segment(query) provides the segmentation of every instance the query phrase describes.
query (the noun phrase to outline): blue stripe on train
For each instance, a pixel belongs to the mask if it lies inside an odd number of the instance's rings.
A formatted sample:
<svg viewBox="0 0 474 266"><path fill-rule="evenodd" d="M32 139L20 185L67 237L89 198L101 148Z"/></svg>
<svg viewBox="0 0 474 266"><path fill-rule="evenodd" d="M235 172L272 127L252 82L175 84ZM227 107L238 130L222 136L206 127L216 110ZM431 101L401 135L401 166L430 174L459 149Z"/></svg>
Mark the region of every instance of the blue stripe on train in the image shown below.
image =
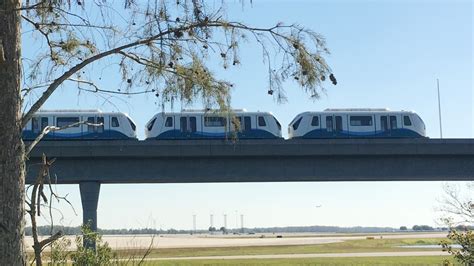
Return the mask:
<svg viewBox="0 0 474 266"><path fill-rule="evenodd" d="M314 138L423 138L425 137L412 130L400 128L402 129L393 129L389 131L364 132L345 131L335 132L329 132L325 129L319 129L313 130L300 137L294 137L297 138L309 138L307 139Z"/></svg>
<svg viewBox="0 0 474 266"><path fill-rule="evenodd" d="M129 137L122 133L118 131L112 130L105 130L101 133L91 133L87 132L81 133L65 133L53 132L44 136L43 140L72 140L76 139L83 140L111 140L120 139L118 140L127 139L135 139L130 137ZM22 133L23 140L34 140L39 134L34 132L30 130L24 130Z"/></svg>
<svg viewBox="0 0 474 266"><path fill-rule="evenodd" d="M235 135L235 133L231 132L224 133L224 132L220 133L202 132L182 132L179 130L172 130L166 131L157 136L158 137L148 138L149 139L220 139L231 138L235 136L239 139L276 139L281 137L276 136L269 132L264 130L255 129L250 131L239 132Z"/></svg>

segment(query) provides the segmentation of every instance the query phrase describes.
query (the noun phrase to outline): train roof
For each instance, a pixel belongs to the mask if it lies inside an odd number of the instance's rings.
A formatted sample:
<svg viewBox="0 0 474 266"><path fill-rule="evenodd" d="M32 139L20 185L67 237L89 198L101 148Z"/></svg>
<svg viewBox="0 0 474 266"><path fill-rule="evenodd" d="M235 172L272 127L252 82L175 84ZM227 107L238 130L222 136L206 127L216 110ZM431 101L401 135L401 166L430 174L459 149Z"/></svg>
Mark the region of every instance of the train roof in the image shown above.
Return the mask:
<svg viewBox="0 0 474 266"><path fill-rule="evenodd" d="M251 115L256 114L262 114L273 115L271 112L253 111L250 112L245 109L233 109L228 112L222 112L218 110L203 110L205 109L199 110L193 110L185 109L185 110L178 112L160 112L156 114L155 115L155 116L160 115L183 115L183 114L187 115L191 114L198 115L212 115L243 114Z"/></svg>
<svg viewBox="0 0 474 266"><path fill-rule="evenodd" d="M345 112L354 112L365 111L369 112L376 111L391 111L387 108L328 108L323 111L334 112L340 112L338 111Z"/></svg>
<svg viewBox="0 0 474 266"><path fill-rule="evenodd" d="M35 115L87 115L91 114L112 115L124 115L128 117L129 117L129 115L123 112L103 112L102 110L98 109L58 109L56 110L40 110L35 113Z"/></svg>
<svg viewBox="0 0 474 266"><path fill-rule="evenodd" d="M358 114L370 114L397 113L409 113L416 114L416 112L412 111L402 110L394 111L390 110L387 108L349 108L345 109L341 108L329 108L322 111L307 111L299 114L318 114L333 113L337 113Z"/></svg>

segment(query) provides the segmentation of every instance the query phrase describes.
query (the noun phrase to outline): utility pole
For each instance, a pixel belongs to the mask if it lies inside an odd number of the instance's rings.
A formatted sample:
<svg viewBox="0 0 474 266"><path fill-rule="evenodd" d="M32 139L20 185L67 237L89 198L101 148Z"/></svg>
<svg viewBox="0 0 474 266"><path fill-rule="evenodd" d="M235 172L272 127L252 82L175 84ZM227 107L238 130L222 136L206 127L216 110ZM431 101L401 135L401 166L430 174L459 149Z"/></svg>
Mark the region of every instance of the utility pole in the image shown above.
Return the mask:
<svg viewBox="0 0 474 266"><path fill-rule="evenodd" d="M439 119L439 124L440 136L441 140L443 138L442 129L442 124L441 109L440 92L439 83L439 79L437 79L437 85L438 99L438 103Z"/></svg>
<svg viewBox="0 0 474 266"><path fill-rule="evenodd" d="M236 232L238 229L238 214L236 209L235 211L235 226Z"/></svg>
<svg viewBox="0 0 474 266"><path fill-rule="evenodd" d="M196 214L193 214L193 232L195 235L196 231Z"/></svg>

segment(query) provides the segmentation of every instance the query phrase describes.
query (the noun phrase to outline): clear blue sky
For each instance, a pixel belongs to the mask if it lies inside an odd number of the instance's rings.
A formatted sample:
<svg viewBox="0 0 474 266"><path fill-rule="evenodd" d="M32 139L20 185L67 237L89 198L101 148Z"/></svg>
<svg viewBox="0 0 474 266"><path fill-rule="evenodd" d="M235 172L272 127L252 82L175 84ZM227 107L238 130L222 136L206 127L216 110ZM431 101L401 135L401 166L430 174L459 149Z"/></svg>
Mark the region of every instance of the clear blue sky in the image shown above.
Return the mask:
<svg viewBox="0 0 474 266"><path fill-rule="evenodd" d="M271 111L281 121L285 135L286 126L296 114L309 110L322 110L326 108L361 107L387 107L393 110L415 110L427 124L427 134L436 139L439 135L436 90L436 78L440 78L442 101L444 138L473 138L473 19L473 7L471 1L299 1L253 1L253 7L247 3L243 9L239 1L229 1L228 8L229 20L239 20L256 26L270 26L280 21L301 24L324 35L331 53L328 59L338 79L338 86L327 85L325 94L319 101L312 101L293 83L284 84L290 101L280 106L267 93L266 67L260 62L261 51L253 44L244 44L241 49L242 65L229 71L216 70L216 74L235 83L232 103L235 108ZM222 214L228 214L228 227L235 227L235 214L245 214L245 227L301 225L375 226L394 226L421 224L435 225L437 200L442 196L442 182L333 182L319 183L304 183L177 184L102 185L98 213L98 226L104 228L154 227L184 229L192 229L192 214L197 214L198 228L208 228L209 214L213 213L216 227L222 225ZM145 122L155 113L161 111L161 106L155 103L153 95L111 99L115 105L104 103L103 99L84 93L78 94L74 88L65 87L56 93L45 105L45 109L70 108L99 108L109 111L123 111L129 113L137 123L141 137ZM82 222L80 198L78 186L57 186L58 192L68 195L78 212L77 216L65 205L59 205L65 216L63 225L78 225ZM117 77L112 74L103 86L109 90Z"/></svg>

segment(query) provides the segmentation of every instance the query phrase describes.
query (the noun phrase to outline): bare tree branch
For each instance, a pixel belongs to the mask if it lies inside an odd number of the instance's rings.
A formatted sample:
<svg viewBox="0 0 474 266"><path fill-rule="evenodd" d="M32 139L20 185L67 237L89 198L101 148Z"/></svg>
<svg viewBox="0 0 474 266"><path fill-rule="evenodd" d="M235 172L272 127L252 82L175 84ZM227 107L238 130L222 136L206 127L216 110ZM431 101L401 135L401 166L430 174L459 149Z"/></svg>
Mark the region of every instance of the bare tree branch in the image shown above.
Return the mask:
<svg viewBox="0 0 474 266"><path fill-rule="evenodd" d="M54 81L36 102L32 106L27 113L23 115L22 122L22 126L23 128L31 118L35 112L39 110L44 103L51 95L63 82L69 78L75 73L83 68L89 64L94 62L100 59L119 52L128 48L134 47L140 45L148 43L172 32L175 30L167 30L167 31L151 37L124 45L118 47L95 55L87 59L73 67L67 71ZM187 27L188 29L193 27Z"/></svg>
<svg viewBox="0 0 474 266"><path fill-rule="evenodd" d="M56 79L52 83L43 93L41 97L33 104L29 110L23 117L22 121L23 127L30 120L32 116L44 103L55 90L65 81L69 79L74 74L86 66L102 58L115 54L123 54L125 50L143 45L148 45L163 38L165 36L189 31L195 29L206 29L214 27L217 28L221 27L231 29L238 29L248 31L253 33L260 32L266 32L275 38L280 38L285 41L288 45L297 47L302 54L306 57L310 56L305 49L301 49L298 43L287 36L279 33L276 29L291 27L291 26L278 25L267 28L250 27L238 22L229 22L204 20L196 23L183 26L176 28L170 28L153 36L132 42L109 50L101 53L96 54L88 58L71 68ZM302 74L306 76L308 74L304 73ZM260 40L256 37L257 41Z"/></svg>
<svg viewBox="0 0 474 266"><path fill-rule="evenodd" d="M79 122L70 124L62 127L50 126L46 126L42 131L35 139L35 140L28 145L25 150L25 153L27 157L32 150L44 137L46 135L51 132L58 131L84 124L90 126L94 126L96 127L104 125L102 123L98 124L90 123L86 121L81 121Z"/></svg>
<svg viewBox="0 0 474 266"><path fill-rule="evenodd" d="M57 234L42 241L39 241L38 237L36 215L40 216L40 210L41 202L40 195L43 194L43 188L44 180L49 174L49 167L53 164L55 160L48 161L45 155L43 153L42 159L42 163L35 183L32 190L31 195L31 200L29 204L28 203L29 208L28 212L30 216L33 240L34 244L33 243L34 255L35 253L34 261L38 266L42 265L42 261L41 252L43 248L46 244L50 243L60 237L62 233Z"/></svg>
<svg viewBox="0 0 474 266"><path fill-rule="evenodd" d="M80 83L85 84L94 88L93 90L87 89L81 87L77 88L82 91L92 92L95 93L99 92L112 94L131 95L137 95L150 93L153 91L146 91L148 90L143 91L133 92L129 92L115 91L103 89L99 88L94 82L80 79L69 78L68 81L72 81Z"/></svg>

